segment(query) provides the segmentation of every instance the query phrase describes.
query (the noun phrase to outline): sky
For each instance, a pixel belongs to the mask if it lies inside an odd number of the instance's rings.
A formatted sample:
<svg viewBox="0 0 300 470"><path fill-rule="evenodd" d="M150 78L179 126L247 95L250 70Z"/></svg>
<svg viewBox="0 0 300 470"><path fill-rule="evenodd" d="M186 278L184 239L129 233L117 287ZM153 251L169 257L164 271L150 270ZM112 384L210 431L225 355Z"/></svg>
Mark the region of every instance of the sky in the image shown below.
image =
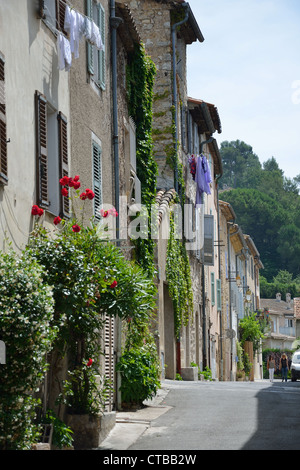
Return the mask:
<svg viewBox="0 0 300 470"><path fill-rule="evenodd" d="M188 95L193 98L200 99L215 105L218 109L222 126L222 134L213 134L219 145L224 141L240 140L250 145L262 164L273 156L286 177L292 178L300 174L300 0L187 0L205 39L202 44L198 41L188 46Z"/></svg>

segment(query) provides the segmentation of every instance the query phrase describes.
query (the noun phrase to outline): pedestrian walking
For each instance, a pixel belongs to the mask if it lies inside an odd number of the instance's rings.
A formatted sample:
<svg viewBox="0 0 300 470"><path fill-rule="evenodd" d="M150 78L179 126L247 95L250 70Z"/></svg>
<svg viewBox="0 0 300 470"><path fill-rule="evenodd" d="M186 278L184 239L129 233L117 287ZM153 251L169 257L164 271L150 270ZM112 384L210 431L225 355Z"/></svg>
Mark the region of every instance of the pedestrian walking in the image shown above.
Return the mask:
<svg viewBox="0 0 300 470"><path fill-rule="evenodd" d="M282 374L282 383L285 379L285 382L287 382L287 375L289 367L288 366L288 359L285 353L283 353L280 360L279 369L281 370Z"/></svg>
<svg viewBox="0 0 300 470"><path fill-rule="evenodd" d="M274 380L275 362L275 361L272 355L269 355L269 357L267 361L267 368L269 372L269 376L270 382L273 382Z"/></svg>

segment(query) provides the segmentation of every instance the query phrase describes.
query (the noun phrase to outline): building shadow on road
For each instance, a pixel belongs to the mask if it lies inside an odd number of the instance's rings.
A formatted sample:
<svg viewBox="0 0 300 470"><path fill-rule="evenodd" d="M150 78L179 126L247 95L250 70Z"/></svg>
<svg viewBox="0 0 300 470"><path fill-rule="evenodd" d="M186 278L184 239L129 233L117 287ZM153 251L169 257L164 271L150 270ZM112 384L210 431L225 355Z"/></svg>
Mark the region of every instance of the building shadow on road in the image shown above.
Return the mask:
<svg viewBox="0 0 300 470"><path fill-rule="evenodd" d="M299 438L300 430L300 382L286 382L276 381L269 386L263 388L256 394L257 402L257 427L256 431L243 447L241 450L269 450L273 451L284 450L300 450L300 442Z"/></svg>

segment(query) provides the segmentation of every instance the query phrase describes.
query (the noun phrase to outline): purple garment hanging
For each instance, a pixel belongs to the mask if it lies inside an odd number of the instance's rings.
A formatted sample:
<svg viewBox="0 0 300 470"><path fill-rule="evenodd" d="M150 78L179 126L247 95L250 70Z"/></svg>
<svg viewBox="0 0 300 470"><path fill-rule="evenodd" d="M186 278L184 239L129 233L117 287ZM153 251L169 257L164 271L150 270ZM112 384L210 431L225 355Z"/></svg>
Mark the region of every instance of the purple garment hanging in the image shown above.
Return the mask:
<svg viewBox="0 0 300 470"><path fill-rule="evenodd" d="M210 170L208 162L205 156L202 156L202 163L205 176L205 185L204 190L207 194L211 194L210 184L212 181L211 173Z"/></svg>
<svg viewBox="0 0 300 470"><path fill-rule="evenodd" d="M197 185L196 190L196 206L203 204L203 193L211 194L210 184L212 181L211 174L208 162L205 156L202 155L197 157L197 162L195 180Z"/></svg>

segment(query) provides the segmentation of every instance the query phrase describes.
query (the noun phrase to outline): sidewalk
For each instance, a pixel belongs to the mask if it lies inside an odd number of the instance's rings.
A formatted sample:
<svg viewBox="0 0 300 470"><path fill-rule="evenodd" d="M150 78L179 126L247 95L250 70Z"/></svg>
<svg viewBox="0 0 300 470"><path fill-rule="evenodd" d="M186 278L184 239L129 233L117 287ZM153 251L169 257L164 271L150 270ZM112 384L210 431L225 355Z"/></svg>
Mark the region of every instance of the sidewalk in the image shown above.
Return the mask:
<svg viewBox="0 0 300 470"><path fill-rule="evenodd" d="M127 450L151 425L151 421L157 418L168 411L171 407L163 404L163 401L169 391L168 386L162 382L157 394L152 400L145 401L144 403L147 407L134 411L118 411L116 414L116 423L114 427L105 439L97 449L98 450Z"/></svg>

